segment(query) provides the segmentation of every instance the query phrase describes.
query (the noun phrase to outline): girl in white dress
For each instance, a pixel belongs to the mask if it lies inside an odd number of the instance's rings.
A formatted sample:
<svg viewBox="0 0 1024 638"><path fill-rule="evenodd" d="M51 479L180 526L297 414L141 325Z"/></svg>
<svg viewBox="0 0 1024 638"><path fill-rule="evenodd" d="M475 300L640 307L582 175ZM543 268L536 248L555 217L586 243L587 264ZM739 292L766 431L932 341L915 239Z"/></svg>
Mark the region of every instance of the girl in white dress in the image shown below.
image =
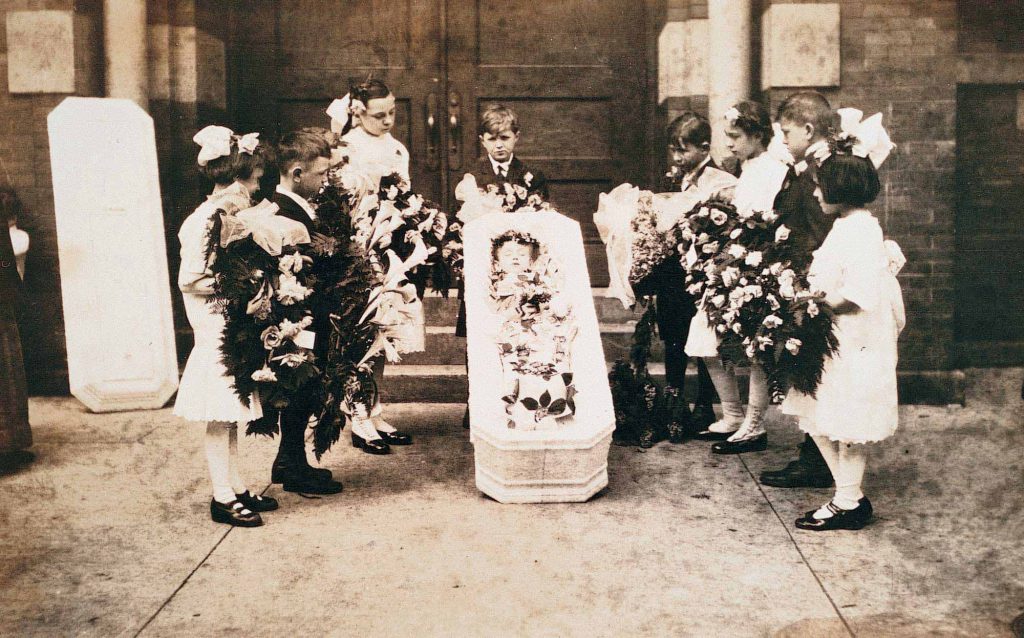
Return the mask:
<svg viewBox="0 0 1024 638"><path fill-rule="evenodd" d="M410 183L409 170L410 158L406 147L389 133L395 124L395 96L381 80L370 79L352 87L346 96L333 102L327 110L332 119L331 130L341 134L341 143L350 170L369 179L369 192L376 193L382 178L396 173L406 184ZM378 399L366 419L359 415L353 417L353 445L370 454L387 454L391 445L408 445L412 443L411 436L398 430L384 419L382 406ZM406 322L391 329L402 332L397 349L402 353L422 351L425 346L425 318L421 301L413 295L413 299L404 299L397 304L408 310ZM382 355L373 360L373 374L378 387L382 385L385 360Z"/></svg>
<svg viewBox="0 0 1024 638"><path fill-rule="evenodd" d="M195 342L181 379L173 412L186 420L205 423L205 449L213 490L210 508L212 521L251 528L263 524L259 512L276 509L278 505L274 499L252 494L239 474L237 458L237 427L263 416L258 397L253 396L248 408L240 401L233 387L233 381L221 361L220 349L225 320L210 299L214 282L210 268L213 256L208 251L210 229L219 210L234 211L248 208L264 171L265 159L258 145L257 133L238 137L225 127L209 126L200 131L193 139L202 146L198 160L201 172L214 183L213 193L184 222L178 235L181 246L178 282L188 319L194 332Z"/></svg>
<svg viewBox="0 0 1024 638"><path fill-rule="evenodd" d="M763 421L770 399L767 377L762 367L751 361L748 404L745 415L740 399L735 370L724 366L718 354L718 337L708 323L706 313L700 308L691 323L686 350L689 355L703 357L722 404L723 417L698 434L696 438L719 441L711 447L715 454L731 454L764 450L767 446L767 436ZM772 124L767 110L758 102L742 101L727 111L726 146L742 162L742 172L735 187L732 202L740 215L771 210L776 196L784 182L788 169L785 158L768 150L773 134Z"/></svg>
<svg viewBox="0 0 1024 638"><path fill-rule="evenodd" d="M860 529L872 516L872 505L860 490L867 458L867 444L881 441L893 435L898 423L897 380L897 337L905 322L901 291L895 275L904 260L894 242L885 242L879 222L864 206L875 199L880 189L876 168L869 159L838 151L823 162L817 172L818 196L824 212L838 216L830 232L814 255L809 274L810 285L821 292L836 314L835 333L838 339L838 351L827 361L815 398L792 389L783 404L783 412L799 417L799 427L812 436L835 478L836 492L830 503L797 519L796 527L809 530Z"/></svg>

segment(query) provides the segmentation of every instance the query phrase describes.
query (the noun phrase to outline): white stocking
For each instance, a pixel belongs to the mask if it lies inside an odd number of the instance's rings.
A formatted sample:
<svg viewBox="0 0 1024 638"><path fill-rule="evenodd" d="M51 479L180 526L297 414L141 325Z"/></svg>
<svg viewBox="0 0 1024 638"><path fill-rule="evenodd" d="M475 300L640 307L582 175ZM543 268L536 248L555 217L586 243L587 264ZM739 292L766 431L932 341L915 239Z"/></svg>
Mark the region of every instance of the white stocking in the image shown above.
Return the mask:
<svg viewBox="0 0 1024 638"><path fill-rule="evenodd" d="M366 407L362 404L354 406L352 418L352 432L366 441L382 439L375 427L372 418L367 415Z"/></svg>
<svg viewBox="0 0 1024 638"><path fill-rule="evenodd" d="M855 509L864 495L861 488L866 467L867 449L864 444L839 443L839 464L838 471L835 475L836 485L836 494L833 501L837 506L846 509Z"/></svg>
<svg viewBox="0 0 1024 638"><path fill-rule="evenodd" d="M229 438L227 426L232 424L222 422L212 421L207 423L205 438L205 449L213 490L213 498L222 504L226 504L235 500L229 477Z"/></svg>
<svg viewBox="0 0 1024 638"><path fill-rule="evenodd" d="M742 405L740 404L739 393L734 371L726 368L719 357L705 357L704 360L710 376L721 401L723 413L723 418L709 426L708 431L724 433L736 431L741 426L744 416Z"/></svg>
<svg viewBox="0 0 1024 638"><path fill-rule="evenodd" d="M734 442L754 438L765 433L763 419L770 401L767 376L761 366L752 362L750 371L749 390L749 399L746 414L742 425L728 440Z"/></svg>
<svg viewBox="0 0 1024 638"><path fill-rule="evenodd" d="M227 426L228 434L229 456L229 479L232 489L235 494L242 494L248 490L247 486L240 473L238 455L238 428L237 424L232 424Z"/></svg>

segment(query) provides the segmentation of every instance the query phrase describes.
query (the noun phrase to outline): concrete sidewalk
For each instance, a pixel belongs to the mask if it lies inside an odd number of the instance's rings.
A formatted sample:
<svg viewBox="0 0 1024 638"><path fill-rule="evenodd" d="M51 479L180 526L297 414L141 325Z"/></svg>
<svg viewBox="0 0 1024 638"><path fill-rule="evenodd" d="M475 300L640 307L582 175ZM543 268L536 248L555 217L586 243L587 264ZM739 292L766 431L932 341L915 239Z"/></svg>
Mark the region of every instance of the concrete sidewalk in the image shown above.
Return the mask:
<svg viewBox="0 0 1024 638"><path fill-rule="evenodd" d="M341 495L312 500L270 488L283 507L265 516L266 526L252 531L217 525L208 520L208 483L199 432L165 411L90 415L74 399L32 399L31 408L38 460L24 471L0 477L0 636L224 636L1010 636L1009 621L1024 609L1023 410L1019 398L992 392L975 396L968 408L904 407L901 431L870 460L867 489L879 516L861 532L810 533L793 529L793 519L830 498L829 490L782 490L759 487L756 475L789 459L800 436L773 412L768 452L737 457L713 457L704 443L660 444L650 451L612 447L609 488L586 504L501 505L479 494L473 483L473 451L457 404L391 406L391 421L417 435L416 444L388 457L372 457L350 447L345 439L323 461L346 486ZM275 442L243 439L244 473L258 489L266 486Z"/></svg>

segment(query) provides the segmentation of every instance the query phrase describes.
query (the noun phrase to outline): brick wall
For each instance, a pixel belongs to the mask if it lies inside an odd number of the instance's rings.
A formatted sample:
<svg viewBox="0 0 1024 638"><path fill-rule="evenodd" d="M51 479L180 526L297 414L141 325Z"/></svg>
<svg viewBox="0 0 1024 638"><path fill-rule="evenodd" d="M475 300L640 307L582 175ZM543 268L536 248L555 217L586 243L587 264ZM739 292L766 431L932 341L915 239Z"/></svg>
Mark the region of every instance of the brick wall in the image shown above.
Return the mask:
<svg viewBox="0 0 1024 638"><path fill-rule="evenodd" d="M887 234L901 245L909 262L900 277L908 312L908 325L900 340L900 367L908 370L947 369L953 366L954 258L957 31L956 1L892 1L842 0L841 5L841 87L821 90L835 107L854 106L869 114L883 112L886 125L898 147L881 170L883 193L872 207ZM773 107L792 91L773 89L765 96Z"/></svg>
<svg viewBox="0 0 1024 638"><path fill-rule="evenodd" d="M22 335L28 384L33 393L67 393L66 360L63 317L61 311L60 283L46 116L67 94L11 94L8 86L6 13L12 11L57 10L74 12L75 94L85 96L101 95L102 90L103 66L101 49L80 44L102 41L101 1L43 0L4 0L0 5L0 111L0 184L12 187L23 206L18 225L30 234L31 244L26 263L26 298Z"/></svg>

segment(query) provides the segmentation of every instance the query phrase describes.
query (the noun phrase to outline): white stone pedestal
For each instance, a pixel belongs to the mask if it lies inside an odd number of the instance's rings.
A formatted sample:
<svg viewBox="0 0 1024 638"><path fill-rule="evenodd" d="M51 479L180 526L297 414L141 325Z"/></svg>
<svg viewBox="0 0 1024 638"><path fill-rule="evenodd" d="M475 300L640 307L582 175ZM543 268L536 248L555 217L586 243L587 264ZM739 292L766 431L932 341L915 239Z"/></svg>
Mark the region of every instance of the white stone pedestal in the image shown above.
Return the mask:
<svg viewBox="0 0 1024 638"><path fill-rule="evenodd" d="M131 100L69 97L50 113L48 120L62 295L71 393L95 412L161 408L177 389L178 373L154 131L151 117Z"/></svg>
<svg viewBox="0 0 1024 638"><path fill-rule="evenodd" d="M465 228L466 290L471 436L475 451L476 484L482 492L502 503L583 502L607 486L607 458L615 421L602 344L587 269L579 223L552 211L509 214L491 214L468 223ZM565 283L563 292L571 305L579 331L572 345L571 369L576 390L576 414L560 419L556 427L533 430L510 429L502 395L502 368L495 337L500 324L489 301L492 239L512 228L530 234L546 246L548 250L561 264Z"/></svg>

